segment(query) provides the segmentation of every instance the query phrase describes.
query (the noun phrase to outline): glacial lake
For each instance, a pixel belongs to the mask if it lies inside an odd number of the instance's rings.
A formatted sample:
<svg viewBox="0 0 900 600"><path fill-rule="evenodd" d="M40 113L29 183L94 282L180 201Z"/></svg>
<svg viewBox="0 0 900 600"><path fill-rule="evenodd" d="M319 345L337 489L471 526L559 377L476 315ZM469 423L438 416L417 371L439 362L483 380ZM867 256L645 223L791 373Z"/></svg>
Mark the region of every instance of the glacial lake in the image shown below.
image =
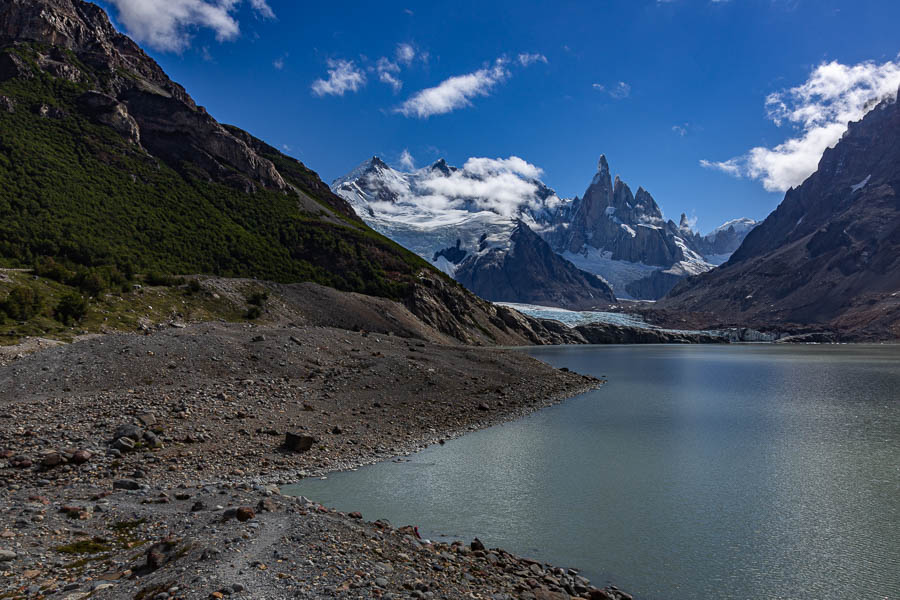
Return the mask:
<svg viewBox="0 0 900 600"><path fill-rule="evenodd" d="M359 510L367 520L386 518L395 525L416 524L426 538L470 540L477 535L485 544L562 566L579 568L596 586L612 583L642 599L816 599L831 598L900 599L900 346L815 346L733 345L729 346L574 346L529 348L527 353L552 365L609 379L605 386L524 418L433 446L400 462L386 462L320 479L307 479L284 490L345 511Z"/></svg>

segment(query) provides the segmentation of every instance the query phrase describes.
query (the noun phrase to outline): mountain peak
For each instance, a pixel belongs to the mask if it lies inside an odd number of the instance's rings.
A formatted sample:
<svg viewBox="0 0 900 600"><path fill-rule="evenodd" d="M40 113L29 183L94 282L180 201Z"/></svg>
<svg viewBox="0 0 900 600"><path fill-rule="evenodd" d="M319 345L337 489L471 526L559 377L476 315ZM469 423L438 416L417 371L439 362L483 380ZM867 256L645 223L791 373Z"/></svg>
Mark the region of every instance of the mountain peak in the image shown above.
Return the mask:
<svg viewBox="0 0 900 600"><path fill-rule="evenodd" d="M598 163L598 172L608 172L609 168L607 160L605 154L601 154Z"/></svg>
<svg viewBox="0 0 900 600"><path fill-rule="evenodd" d="M438 171L446 175L449 175L453 169L450 167L444 158L440 158L430 166L431 171Z"/></svg>

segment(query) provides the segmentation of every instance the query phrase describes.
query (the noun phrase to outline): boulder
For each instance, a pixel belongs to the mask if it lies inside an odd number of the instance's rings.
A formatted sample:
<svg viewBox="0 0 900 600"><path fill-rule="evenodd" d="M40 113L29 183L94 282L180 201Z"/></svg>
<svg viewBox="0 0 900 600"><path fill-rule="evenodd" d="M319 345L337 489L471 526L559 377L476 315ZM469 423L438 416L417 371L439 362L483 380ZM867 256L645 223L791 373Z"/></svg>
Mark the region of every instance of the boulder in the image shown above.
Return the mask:
<svg viewBox="0 0 900 600"><path fill-rule="evenodd" d="M116 480L113 484L114 489L129 490L139 490L141 486L138 482L132 479L119 479L121 480Z"/></svg>
<svg viewBox="0 0 900 600"><path fill-rule="evenodd" d="M144 433L143 429L136 425L120 425L115 431L113 438L115 440L122 437L126 437L136 441L142 438Z"/></svg>
<svg viewBox="0 0 900 600"><path fill-rule="evenodd" d="M112 445L113 449L117 450L121 452L127 452L135 448L135 441L129 437L122 436L118 438L114 441Z"/></svg>
<svg viewBox="0 0 900 600"><path fill-rule="evenodd" d="M314 444L317 443L317 439L312 436L304 434L298 434L286 432L283 446L288 450L295 452L305 452L311 449Z"/></svg>

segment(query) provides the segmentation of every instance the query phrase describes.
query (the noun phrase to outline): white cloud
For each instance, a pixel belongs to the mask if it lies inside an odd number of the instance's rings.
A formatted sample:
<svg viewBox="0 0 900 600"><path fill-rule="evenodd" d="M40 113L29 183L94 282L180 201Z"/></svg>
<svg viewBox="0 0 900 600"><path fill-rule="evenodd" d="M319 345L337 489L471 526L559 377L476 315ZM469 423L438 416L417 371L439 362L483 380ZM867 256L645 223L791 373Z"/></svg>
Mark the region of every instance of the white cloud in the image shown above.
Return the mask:
<svg viewBox="0 0 900 600"><path fill-rule="evenodd" d="M403 83L396 75L400 70L400 66L384 57L380 57L376 63L376 70L380 81L391 86L396 94L402 87Z"/></svg>
<svg viewBox="0 0 900 600"><path fill-rule="evenodd" d="M520 53L517 58L518 62L523 66L526 67L536 62L548 63L547 58L543 54L533 53Z"/></svg>
<svg viewBox="0 0 900 600"><path fill-rule="evenodd" d="M350 91L355 92L366 84L365 74L357 68L354 62L341 59L328 59L328 80L318 79L313 83L312 90L315 96L334 95L343 96L345 92Z"/></svg>
<svg viewBox="0 0 900 600"><path fill-rule="evenodd" d="M283 55L283 56L279 57L273 61L273 67L277 70L283 70L283 69L285 65L285 60L287 56L287 54Z"/></svg>
<svg viewBox="0 0 900 600"><path fill-rule="evenodd" d="M250 0L251 5L256 12L265 18L275 19L275 15L270 6L268 5L267 0Z"/></svg>
<svg viewBox="0 0 900 600"><path fill-rule="evenodd" d="M192 31L198 28L212 29L219 41L232 40L240 34L239 24L233 14L241 3L241 0L108 0L118 11L118 18L132 37L159 50L180 52L189 46ZM274 13L265 0L250 0L251 8L260 16L266 18L275 18Z"/></svg>
<svg viewBox="0 0 900 600"><path fill-rule="evenodd" d="M621 99L626 98L630 95L631 91L631 86L625 82L619 81L609 92L610 96L616 99Z"/></svg>
<svg viewBox="0 0 900 600"><path fill-rule="evenodd" d="M542 175L543 171L539 168L516 156L512 156L506 159L499 158L493 159L477 157L469 158L463 166L463 171L467 174L482 177L488 176L493 174L510 172L531 179L537 179Z"/></svg>
<svg viewBox="0 0 900 600"><path fill-rule="evenodd" d="M700 161L700 165L705 168L712 168L720 170L728 174L736 177L740 177L742 173L742 167L738 159L730 159L726 161L717 162L701 159Z"/></svg>
<svg viewBox="0 0 900 600"><path fill-rule="evenodd" d="M408 66L412 63L416 56L416 50L410 43L401 43L397 45L395 53L397 62L404 64Z"/></svg>
<svg viewBox="0 0 900 600"><path fill-rule="evenodd" d="M675 133L682 137L686 136L688 132L688 128L689 124L687 123L681 125L673 125L671 129Z"/></svg>
<svg viewBox="0 0 900 600"><path fill-rule="evenodd" d="M443 114L471 105L471 99L477 96L487 96L494 87L509 76L509 72L505 67L505 60L499 58L492 67L485 67L472 73L451 77L434 87L421 90L409 98L399 107L394 111L408 117L427 118L433 115Z"/></svg>
<svg viewBox="0 0 900 600"><path fill-rule="evenodd" d="M604 85L599 83L593 83L592 88L598 91L608 93L613 99L624 99L631 95L631 86L627 83L623 81L619 81L612 88L608 88Z"/></svg>
<svg viewBox="0 0 900 600"><path fill-rule="evenodd" d="M408 149L404 149L401 154L399 161L400 166L408 171L412 171L415 167L415 162L413 157Z"/></svg>
<svg viewBox="0 0 900 600"><path fill-rule="evenodd" d="M802 85L769 95L766 100L767 116L777 125L790 124L798 134L772 148L754 147L745 154L725 161L700 161L701 166L720 170L730 175L760 180L767 191L784 191L801 183L815 171L824 151L838 142L846 130L848 122L859 120L880 101L887 98L895 98L900 84L900 62L889 61L879 65L873 62L865 62L850 66L833 61L819 65Z"/></svg>
<svg viewBox="0 0 900 600"><path fill-rule="evenodd" d="M500 158L494 159L477 157L468 159L461 169L451 172L449 176L436 171L418 184L427 194L423 197L416 198L416 202L426 204L430 210L437 212L463 210L467 204L479 210L487 210L505 217L513 217L524 207L539 208L541 201L537 194L539 188L535 181L542 173L541 169L516 156L504 159ZM552 203L559 200L551 197L548 202Z"/></svg>

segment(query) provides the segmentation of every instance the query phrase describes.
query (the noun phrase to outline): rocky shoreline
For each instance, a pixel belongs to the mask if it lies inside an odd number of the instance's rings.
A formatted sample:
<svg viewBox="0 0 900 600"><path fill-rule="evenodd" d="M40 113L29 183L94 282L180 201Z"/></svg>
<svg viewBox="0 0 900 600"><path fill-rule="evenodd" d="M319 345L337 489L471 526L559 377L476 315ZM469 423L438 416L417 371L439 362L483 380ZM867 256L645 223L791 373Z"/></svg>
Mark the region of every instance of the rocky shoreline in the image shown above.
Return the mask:
<svg viewBox="0 0 900 600"><path fill-rule="evenodd" d="M0 598L240 598L630 598L619 590L595 588L577 573L482 547L476 541L425 544L409 529L338 513L304 499L280 496L277 486L301 477L349 468L409 452L454 435L513 419L601 384L599 380L555 369L514 351L430 344L416 339L316 327L286 328L206 324L142 335L110 335L52 348L0 363L0 498ZM283 447L287 433L314 438L311 449L300 453Z"/></svg>

